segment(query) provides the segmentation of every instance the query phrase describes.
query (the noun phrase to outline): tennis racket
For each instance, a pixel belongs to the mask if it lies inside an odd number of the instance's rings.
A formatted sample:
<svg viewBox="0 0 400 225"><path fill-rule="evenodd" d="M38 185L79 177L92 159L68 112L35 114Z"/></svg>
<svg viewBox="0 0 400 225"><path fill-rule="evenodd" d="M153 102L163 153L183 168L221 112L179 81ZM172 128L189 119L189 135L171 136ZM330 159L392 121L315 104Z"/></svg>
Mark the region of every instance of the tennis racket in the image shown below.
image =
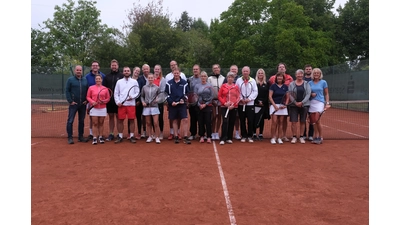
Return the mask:
<svg viewBox="0 0 400 225"><path fill-rule="evenodd" d="M309 117L308 118L308 122L312 125L314 125L319 122L322 116L325 112L327 108L330 108L330 105L325 105L324 110L321 112L316 112L310 113Z"/></svg>
<svg viewBox="0 0 400 225"><path fill-rule="evenodd" d="M199 98L198 94L192 91L190 91L186 96L187 101L190 106L194 106L197 105Z"/></svg>
<svg viewBox="0 0 400 225"><path fill-rule="evenodd" d="M199 104L207 104L207 105L212 103L212 100L216 98L215 89L211 86L206 86L199 94L198 92L199 99L197 100L201 103Z"/></svg>
<svg viewBox="0 0 400 225"><path fill-rule="evenodd" d="M123 100L121 104L123 105L126 101L130 101L134 99L137 99L140 95L140 89L138 85L133 85L128 91L126 98Z"/></svg>
<svg viewBox="0 0 400 225"><path fill-rule="evenodd" d="M237 105L239 103L240 99L240 94L239 90L236 85L232 87L231 87L228 92L227 97L227 103L230 105L228 106ZM229 113L229 106L225 114L225 118L227 118Z"/></svg>
<svg viewBox="0 0 400 225"><path fill-rule="evenodd" d="M241 96L242 94L242 99L243 101L249 98L251 95L253 91L253 85L249 82L247 81L249 80L244 80L244 81L241 85L240 90ZM245 112L245 107L247 104L246 102L243 106L243 112Z"/></svg>
<svg viewBox="0 0 400 225"><path fill-rule="evenodd" d="M271 115L275 115L274 114L281 109L285 108L287 104L285 104L289 102L289 96L290 96L288 92L286 92L286 93L282 98L280 103L278 104L280 105L277 110L276 108Z"/></svg>
<svg viewBox="0 0 400 225"><path fill-rule="evenodd" d="M108 103L112 97L113 95L113 93L111 89L109 88L103 88L98 92L96 102L98 104ZM88 110L89 111L96 105L91 105Z"/></svg>
<svg viewBox="0 0 400 225"><path fill-rule="evenodd" d="M151 102L147 105L152 105L150 104L155 102L158 104L164 103L166 100L168 96L166 92L161 92L156 95L155 96L152 101L149 101Z"/></svg>

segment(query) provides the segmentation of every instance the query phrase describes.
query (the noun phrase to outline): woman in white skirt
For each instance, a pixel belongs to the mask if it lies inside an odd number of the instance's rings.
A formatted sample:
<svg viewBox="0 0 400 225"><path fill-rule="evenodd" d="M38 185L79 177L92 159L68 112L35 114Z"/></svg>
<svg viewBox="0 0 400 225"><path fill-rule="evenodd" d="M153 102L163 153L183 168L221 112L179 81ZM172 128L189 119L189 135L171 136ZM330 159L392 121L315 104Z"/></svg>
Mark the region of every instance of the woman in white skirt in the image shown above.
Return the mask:
<svg viewBox="0 0 400 225"><path fill-rule="evenodd" d="M309 111L310 114L315 113L318 115L328 108L330 107L329 98L328 85L326 81L322 79L323 75L322 71L318 68L314 68L311 75L312 81L309 82L311 89L311 99ZM323 140L321 120L317 120L319 121L314 125L314 134L312 143L321 144ZM315 117L311 116L310 115L310 119Z"/></svg>
<svg viewBox="0 0 400 225"><path fill-rule="evenodd" d="M159 140L160 135L159 118L160 111L159 110L158 103L154 101L155 97L160 92L160 88L154 83L154 74L149 73L147 78L148 84L143 87L141 93L141 101L143 106L143 110L142 114L145 118L146 124L146 129L148 132L148 139L145 141L148 143L152 142L154 138L157 144L160 144L160 138ZM154 130L152 129L154 125Z"/></svg>
<svg viewBox="0 0 400 225"><path fill-rule="evenodd" d="M100 90L107 88L102 85L102 75L95 75L95 85L90 86L87 93L87 100L90 105L95 107L90 110L89 114L92 119L92 123L94 131L94 135L92 143L94 146L99 141L100 144L104 144L103 132L104 126L104 122L106 115L107 117L107 112L106 105L110 98L108 91L102 91L100 94L103 95L109 95L107 96L99 96ZM108 99L108 101L98 102L99 97L102 99Z"/></svg>
<svg viewBox="0 0 400 225"><path fill-rule="evenodd" d="M285 118L288 114L287 108L283 100L288 91L288 86L284 84L285 82L285 76L284 72L278 72L275 77L275 82L270 86L269 93L269 100L271 104L270 109L269 108L272 121L271 126L271 144L276 144L277 141L279 144L283 144L282 138L283 136L283 123Z"/></svg>

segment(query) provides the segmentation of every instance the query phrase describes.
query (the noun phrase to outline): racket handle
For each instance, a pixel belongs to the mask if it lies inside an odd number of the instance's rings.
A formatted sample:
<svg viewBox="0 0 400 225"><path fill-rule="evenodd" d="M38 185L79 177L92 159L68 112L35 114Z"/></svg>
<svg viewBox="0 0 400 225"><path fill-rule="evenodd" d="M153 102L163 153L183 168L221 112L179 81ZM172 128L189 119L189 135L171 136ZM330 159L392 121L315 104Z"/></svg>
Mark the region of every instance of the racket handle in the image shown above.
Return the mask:
<svg viewBox="0 0 400 225"><path fill-rule="evenodd" d="M225 118L227 118L229 112L229 108L228 106L226 113L225 114Z"/></svg>
<svg viewBox="0 0 400 225"><path fill-rule="evenodd" d="M245 110L246 102L243 106L243 112L245 112Z"/></svg>

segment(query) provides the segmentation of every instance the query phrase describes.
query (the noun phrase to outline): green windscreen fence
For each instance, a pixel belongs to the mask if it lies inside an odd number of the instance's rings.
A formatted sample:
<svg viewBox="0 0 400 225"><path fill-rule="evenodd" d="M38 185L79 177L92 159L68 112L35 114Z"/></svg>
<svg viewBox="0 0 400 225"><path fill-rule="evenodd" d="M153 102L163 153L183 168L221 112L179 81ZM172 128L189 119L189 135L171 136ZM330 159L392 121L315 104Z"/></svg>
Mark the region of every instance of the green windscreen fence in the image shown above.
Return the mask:
<svg viewBox="0 0 400 225"><path fill-rule="evenodd" d="M368 62L364 63L366 68L354 70L347 65L341 65L325 68L321 68L323 72L323 79L327 81L329 89L331 108L323 115L322 124L324 128L324 139L369 139L369 77ZM41 68L31 67L31 137L66 137L66 124L68 113L68 104L65 98L65 87L66 81L71 75L71 68L62 69L52 68ZM267 120L265 122L264 137L270 138L270 128L271 122ZM164 131L169 131L169 126L166 112L165 111ZM85 135L89 134L88 130L89 120L88 115L85 122ZM182 68L187 77L191 76L191 68ZM267 73L267 77L273 75L273 69L269 68L263 68ZM225 76L230 68L221 68L221 74ZM258 68L252 68L250 75L254 77ZM108 133L108 118L106 118L104 131ZM288 73L294 77L294 71L297 69L288 69ZM90 67L84 67L84 75L90 71ZM76 134L77 126L77 118L75 118L74 131ZM109 68L100 70L106 74L110 72ZM164 77L168 72L169 68L163 68ZM212 71L211 68L201 68L209 73ZM291 136L290 126L288 131Z"/></svg>

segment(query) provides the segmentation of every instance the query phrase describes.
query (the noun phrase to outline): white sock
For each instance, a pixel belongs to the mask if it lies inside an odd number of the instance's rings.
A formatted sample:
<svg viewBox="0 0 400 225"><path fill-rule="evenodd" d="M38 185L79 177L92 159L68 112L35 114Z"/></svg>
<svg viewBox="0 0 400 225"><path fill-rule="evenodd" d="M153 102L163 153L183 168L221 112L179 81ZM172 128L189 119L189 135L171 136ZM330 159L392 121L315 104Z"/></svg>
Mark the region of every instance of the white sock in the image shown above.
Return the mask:
<svg viewBox="0 0 400 225"><path fill-rule="evenodd" d="M120 133L118 134L120 138L123 138L123 133Z"/></svg>
<svg viewBox="0 0 400 225"><path fill-rule="evenodd" d="M91 127L89 130L90 135L93 135L93 132Z"/></svg>
<svg viewBox="0 0 400 225"><path fill-rule="evenodd" d="M130 137L134 137L134 133L130 133Z"/></svg>
<svg viewBox="0 0 400 225"><path fill-rule="evenodd" d="M170 128L170 134L174 134L173 128Z"/></svg>

